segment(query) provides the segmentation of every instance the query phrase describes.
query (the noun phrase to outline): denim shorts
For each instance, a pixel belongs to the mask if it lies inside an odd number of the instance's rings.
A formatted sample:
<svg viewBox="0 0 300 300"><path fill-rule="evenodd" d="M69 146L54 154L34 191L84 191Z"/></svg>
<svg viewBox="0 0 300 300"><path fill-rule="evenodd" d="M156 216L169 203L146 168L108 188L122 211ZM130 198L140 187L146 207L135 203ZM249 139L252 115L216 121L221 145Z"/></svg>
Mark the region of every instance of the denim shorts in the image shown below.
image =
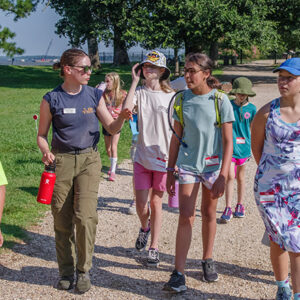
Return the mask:
<svg viewBox="0 0 300 300"><path fill-rule="evenodd" d="M198 174L179 168L178 170L179 178L179 183L182 184L189 184L202 182L210 191L220 172L220 170L215 171L211 172L202 173Z"/></svg>

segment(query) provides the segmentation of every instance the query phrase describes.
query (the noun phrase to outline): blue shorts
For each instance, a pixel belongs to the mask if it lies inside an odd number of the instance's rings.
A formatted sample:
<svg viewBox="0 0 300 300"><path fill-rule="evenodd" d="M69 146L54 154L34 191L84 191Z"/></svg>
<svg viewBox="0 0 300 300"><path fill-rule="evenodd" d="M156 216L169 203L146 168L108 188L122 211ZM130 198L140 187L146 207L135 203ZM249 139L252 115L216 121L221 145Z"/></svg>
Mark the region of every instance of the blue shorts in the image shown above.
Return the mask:
<svg viewBox="0 0 300 300"><path fill-rule="evenodd" d="M209 172L197 174L180 168L178 169L179 179L179 183L182 184L186 184L197 183L202 182L210 191L220 172L220 170L218 170L213 172Z"/></svg>

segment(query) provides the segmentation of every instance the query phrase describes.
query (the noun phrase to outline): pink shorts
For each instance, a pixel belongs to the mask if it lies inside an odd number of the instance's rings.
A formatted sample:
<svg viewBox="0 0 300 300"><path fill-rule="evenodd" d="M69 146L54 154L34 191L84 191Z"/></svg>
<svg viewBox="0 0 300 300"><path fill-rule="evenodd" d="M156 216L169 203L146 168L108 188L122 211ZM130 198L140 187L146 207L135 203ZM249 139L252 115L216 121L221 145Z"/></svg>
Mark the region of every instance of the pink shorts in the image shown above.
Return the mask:
<svg viewBox="0 0 300 300"><path fill-rule="evenodd" d="M136 162L134 164L134 179L135 189L138 190L147 190L151 188L152 188L159 191L166 191L166 184L167 174L166 172L162 172L151 170L145 168L140 164Z"/></svg>
<svg viewBox="0 0 300 300"><path fill-rule="evenodd" d="M232 162L234 162L236 166L240 166L245 164L250 158L251 157L243 158L236 158L232 157Z"/></svg>

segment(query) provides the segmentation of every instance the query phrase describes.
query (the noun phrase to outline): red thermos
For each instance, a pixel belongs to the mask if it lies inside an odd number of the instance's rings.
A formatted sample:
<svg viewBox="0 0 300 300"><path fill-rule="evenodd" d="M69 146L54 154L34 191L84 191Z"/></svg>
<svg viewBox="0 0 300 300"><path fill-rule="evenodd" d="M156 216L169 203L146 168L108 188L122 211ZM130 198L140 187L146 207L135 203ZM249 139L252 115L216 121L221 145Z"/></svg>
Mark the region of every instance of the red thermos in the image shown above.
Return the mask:
<svg viewBox="0 0 300 300"><path fill-rule="evenodd" d="M45 166L45 170L42 174L38 193L37 198L37 202L39 202L45 204L51 204L52 196L56 178L55 169L55 163L51 165Z"/></svg>

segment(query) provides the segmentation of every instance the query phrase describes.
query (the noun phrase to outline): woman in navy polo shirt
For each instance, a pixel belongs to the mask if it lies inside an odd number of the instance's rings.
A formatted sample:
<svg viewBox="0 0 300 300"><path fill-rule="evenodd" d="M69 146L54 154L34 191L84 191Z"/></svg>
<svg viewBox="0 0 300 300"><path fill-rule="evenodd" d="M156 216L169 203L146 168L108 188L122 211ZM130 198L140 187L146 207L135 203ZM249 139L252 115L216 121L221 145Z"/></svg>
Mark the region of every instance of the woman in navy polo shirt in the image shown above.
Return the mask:
<svg viewBox="0 0 300 300"><path fill-rule="evenodd" d="M69 49L63 53L59 63L54 64L53 69L60 69L60 74L64 82L43 97L40 108L40 119L37 143L43 155L42 160L45 165L56 163L56 178L51 207L54 220L54 226L57 258L60 276L57 288L67 291L73 287L74 273L76 269L76 290L79 294L89 290L91 286L89 275L90 268L91 270L97 222L97 198L100 176L101 164L97 146L100 137L98 118L109 133L114 134L120 130L125 119L129 118L131 114L129 110L123 110L115 121L108 111L102 96L102 91L87 85L92 71L90 59L84 51L77 49ZM48 132L52 122L52 139L50 151L47 139ZM76 236L73 230L76 226Z"/></svg>

